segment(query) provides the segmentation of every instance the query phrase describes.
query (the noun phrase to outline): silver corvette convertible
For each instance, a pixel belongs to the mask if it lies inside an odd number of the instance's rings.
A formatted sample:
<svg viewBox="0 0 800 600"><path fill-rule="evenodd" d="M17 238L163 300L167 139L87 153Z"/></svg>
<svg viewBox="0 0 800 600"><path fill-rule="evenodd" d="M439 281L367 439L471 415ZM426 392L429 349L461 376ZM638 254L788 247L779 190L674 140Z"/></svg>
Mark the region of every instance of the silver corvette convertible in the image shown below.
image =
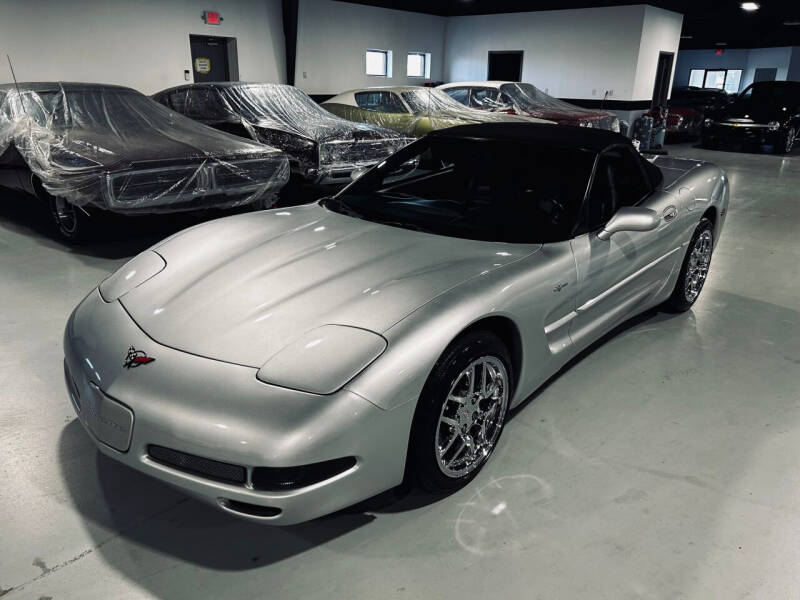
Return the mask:
<svg viewBox="0 0 800 600"><path fill-rule="evenodd" d="M83 425L102 452L234 514L266 523L293 524L335 511L398 485L408 474L430 491L451 491L473 478L495 450L508 413L578 352L629 317L656 305L673 312L688 310L699 296L726 217L729 193L725 173L709 163L671 158L644 159L620 134L599 130L535 124L489 124L457 127L428 134L370 170L337 195L312 205L232 216L188 229L141 253L94 289L71 314L65 331L65 373L69 396Z"/></svg>

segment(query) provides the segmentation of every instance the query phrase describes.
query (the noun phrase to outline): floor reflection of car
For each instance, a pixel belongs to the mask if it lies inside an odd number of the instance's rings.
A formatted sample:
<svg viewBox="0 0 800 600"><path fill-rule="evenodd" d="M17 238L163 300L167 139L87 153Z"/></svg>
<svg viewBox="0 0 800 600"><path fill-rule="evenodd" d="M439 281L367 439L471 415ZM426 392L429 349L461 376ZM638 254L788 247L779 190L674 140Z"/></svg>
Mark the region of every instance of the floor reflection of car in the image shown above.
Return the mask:
<svg viewBox="0 0 800 600"><path fill-rule="evenodd" d="M586 109L550 96L529 83L495 81L483 82L460 82L444 84L438 87L459 102L476 109L524 115L550 120L560 124L604 129L619 132L620 128L619 119L612 113L600 110Z"/></svg>
<svg viewBox="0 0 800 600"><path fill-rule="evenodd" d="M21 83L0 86L0 181L0 185L24 191L48 202L60 237L73 242L91 237L103 214L109 212L125 215L190 211L206 208L229 208L272 198L288 179L289 169L286 155L275 149L214 130L170 110L133 89L116 86L82 83Z"/></svg>
<svg viewBox="0 0 800 600"><path fill-rule="evenodd" d="M552 122L539 118L532 118L499 113L495 114L477 110L461 105L439 89L415 86L398 86L400 87L370 88L345 92L323 102L322 106L332 113L349 120L383 126L413 136L418 137L432 131L465 124L511 122L531 122L548 123Z"/></svg>
<svg viewBox="0 0 800 600"><path fill-rule="evenodd" d="M88 434L105 454L240 517L277 525L297 523L341 509L400 484L407 477L439 495L469 484L494 453L509 412L588 346L634 315L656 306L675 312L688 310L700 296L727 215L729 189L725 173L711 163L663 156L647 161L623 135L606 131L553 125L497 123L450 128L429 133L370 170L334 196L309 205L237 215L187 229L137 256L94 289L70 315L64 338L66 384L72 404ZM619 382L600 379L605 395Z"/></svg>
<svg viewBox="0 0 800 600"><path fill-rule="evenodd" d="M155 94L154 99L185 115L215 128L249 138L284 151L289 157L294 176L312 184L336 184L349 183L351 172L378 163L411 141L391 130L371 125L355 123L339 118L324 110L304 92L294 86L262 83L223 82L219 83L203 83L176 87Z"/></svg>
<svg viewBox="0 0 800 600"><path fill-rule="evenodd" d="M702 135L703 146L710 148L744 149L762 147L769 147L779 153L790 153L795 145L800 127L800 82L790 81L766 81L751 84L730 104L705 120Z"/></svg>

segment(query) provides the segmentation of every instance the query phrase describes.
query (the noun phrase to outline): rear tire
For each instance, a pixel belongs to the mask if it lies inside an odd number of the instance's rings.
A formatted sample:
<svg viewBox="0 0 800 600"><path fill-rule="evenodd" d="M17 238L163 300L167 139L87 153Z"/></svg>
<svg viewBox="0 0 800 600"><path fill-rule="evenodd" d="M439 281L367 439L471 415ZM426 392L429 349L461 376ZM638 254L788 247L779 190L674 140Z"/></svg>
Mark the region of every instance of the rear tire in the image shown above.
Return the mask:
<svg viewBox="0 0 800 600"><path fill-rule="evenodd" d="M710 220L704 217L697 226L689 244L679 275L672 293L662 307L666 312L683 312L691 308L698 298L706 280L713 251L713 225Z"/></svg>
<svg viewBox="0 0 800 600"><path fill-rule="evenodd" d="M460 336L450 344L431 371L419 399L410 437L408 457L408 475L414 476L422 487L429 492L442 493L453 491L465 485L474 478L489 459L497 444L504 426L513 389L512 363L507 349L499 337L489 331L477 330Z"/></svg>

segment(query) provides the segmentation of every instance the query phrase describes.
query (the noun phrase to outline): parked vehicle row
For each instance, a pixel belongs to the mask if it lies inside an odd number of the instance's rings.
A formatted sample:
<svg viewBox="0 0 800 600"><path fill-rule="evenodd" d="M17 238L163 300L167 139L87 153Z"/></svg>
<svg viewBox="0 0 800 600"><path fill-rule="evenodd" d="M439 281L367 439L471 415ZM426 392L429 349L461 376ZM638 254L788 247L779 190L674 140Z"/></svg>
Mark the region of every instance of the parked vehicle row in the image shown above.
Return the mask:
<svg viewBox="0 0 800 600"><path fill-rule="evenodd" d="M0 185L32 194L48 204L60 237L74 243L88 238L103 213L130 215L250 206L271 207L289 180L319 187L320 194L334 192L350 181L351 177L382 161L417 137L431 131L463 124L508 122L569 123L569 119L542 119L517 104L518 111L466 107L441 90L415 86L347 91L320 106L294 86L253 83L200 83L169 88L149 98L131 88L110 85L60 82L7 84L0 86Z"/></svg>
<svg viewBox="0 0 800 600"><path fill-rule="evenodd" d="M87 236L91 228L93 212L104 211L127 215L187 211L211 206L228 208L262 201L269 204L271 198L287 181L289 173L287 157L279 150L221 133L175 113L130 88L82 83L22 83L0 86L0 185L29 193L47 202L60 235L69 241L78 241Z"/></svg>

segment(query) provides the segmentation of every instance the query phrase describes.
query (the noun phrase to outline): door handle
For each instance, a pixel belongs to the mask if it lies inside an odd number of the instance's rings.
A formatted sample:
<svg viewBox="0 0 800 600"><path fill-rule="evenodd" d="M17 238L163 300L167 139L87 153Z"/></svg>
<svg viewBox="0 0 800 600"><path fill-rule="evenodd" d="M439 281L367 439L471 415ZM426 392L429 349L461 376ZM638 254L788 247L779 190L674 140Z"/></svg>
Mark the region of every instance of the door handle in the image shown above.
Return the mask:
<svg viewBox="0 0 800 600"><path fill-rule="evenodd" d="M675 219L678 213L676 206L669 206L663 210L662 217L665 222L669 223Z"/></svg>

